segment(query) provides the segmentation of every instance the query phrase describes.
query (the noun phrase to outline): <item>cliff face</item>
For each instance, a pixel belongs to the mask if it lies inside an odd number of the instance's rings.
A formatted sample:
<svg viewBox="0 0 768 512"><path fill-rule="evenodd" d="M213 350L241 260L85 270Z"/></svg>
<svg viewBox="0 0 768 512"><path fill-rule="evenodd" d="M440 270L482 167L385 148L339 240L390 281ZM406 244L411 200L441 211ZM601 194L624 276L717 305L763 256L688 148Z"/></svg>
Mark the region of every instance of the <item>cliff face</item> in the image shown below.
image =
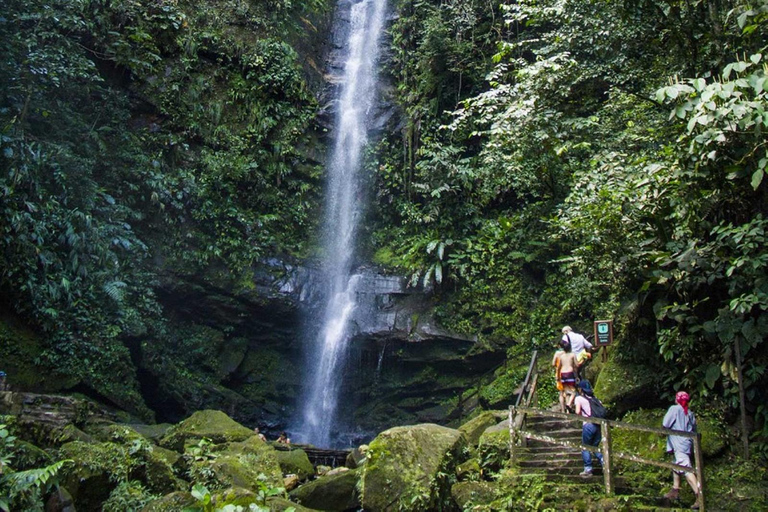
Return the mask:
<svg viewBox="0 0 768 512"><path fill-rule="evenodd" d="M158 294L178 334L176 342L157 348L143 344L135 351L148 401L161 421L175 421L197 409L217 407L248 424L258 424L270 431L283 430L294 415L298 397L303 396L306 357L304 347L318 327L313 319L321 300L318 274L313 268L287 265L273 259L261 265L247 288L215 275L167 276ZM428 421L442 423L461 413L454 398L497 363L500 356L491 349L478 350L474 340L443 330L433 318L433 296L421 290L407 288L402 278L380 274L366 268L357 275L358 305L353 315L354 333L347 367L338 376L343 381L341 422L355 427L360 438L399 422ZM155 387L163 392L155 394L148 392Z"/></svg>

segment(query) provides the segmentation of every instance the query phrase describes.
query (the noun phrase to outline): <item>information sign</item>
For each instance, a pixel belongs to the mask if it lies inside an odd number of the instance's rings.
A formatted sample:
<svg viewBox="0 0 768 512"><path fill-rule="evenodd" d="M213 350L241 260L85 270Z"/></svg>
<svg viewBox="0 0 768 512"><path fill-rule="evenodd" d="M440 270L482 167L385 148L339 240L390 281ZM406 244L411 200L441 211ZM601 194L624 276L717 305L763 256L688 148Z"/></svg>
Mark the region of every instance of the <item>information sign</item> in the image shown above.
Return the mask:
<svg viewBox="0 0 768 512"><path fill-rule="evenodd" d="M612 320L596 320L594 323L594 337L596 347L604 347L610 345L613 340Z"/></svg>

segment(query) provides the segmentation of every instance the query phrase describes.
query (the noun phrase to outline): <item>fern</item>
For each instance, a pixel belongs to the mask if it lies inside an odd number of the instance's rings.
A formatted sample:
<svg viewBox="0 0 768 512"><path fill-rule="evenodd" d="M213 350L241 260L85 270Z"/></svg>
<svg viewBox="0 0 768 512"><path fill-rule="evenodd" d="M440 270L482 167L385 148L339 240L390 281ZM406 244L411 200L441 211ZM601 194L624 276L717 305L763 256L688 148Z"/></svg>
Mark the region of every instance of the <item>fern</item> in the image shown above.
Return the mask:
<svg viewBox="0 0 768 512"><path fill-rule="evenodd" d="M74 461L68 460L62 460L45 467L10 473L4 476L0 481L0 486L4 491L9 501L5 502L0 502L0 508L6 511L10 510L9 505L14 503L27 505L39 501L39 498L49 489L52 484L56 483L56 478L60 470L67 464Z"/></svg>
<svg viewBox="0 0 768 512"><path fill-rule="evenodd" d="M112 299L116 302L120 303L123 301L125 293L126 283L121 281L111 281L104 284L103 287L104 292Z"/></svg>

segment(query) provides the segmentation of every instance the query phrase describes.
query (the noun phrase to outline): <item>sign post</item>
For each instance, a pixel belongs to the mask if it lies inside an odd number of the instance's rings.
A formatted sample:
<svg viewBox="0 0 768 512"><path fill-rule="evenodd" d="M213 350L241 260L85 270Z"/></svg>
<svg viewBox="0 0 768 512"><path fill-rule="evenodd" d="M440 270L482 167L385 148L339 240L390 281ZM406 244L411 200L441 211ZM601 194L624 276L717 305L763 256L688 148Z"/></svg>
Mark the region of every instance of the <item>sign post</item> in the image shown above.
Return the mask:
<svg viewBox="0 0 768 512"><path fill-rule="evenodd" d="M594 337L596 349L605 348L602 352L602 360L607 361L607 347L613 342L613 333L612 320L596 320L594 323Z"/></svg>

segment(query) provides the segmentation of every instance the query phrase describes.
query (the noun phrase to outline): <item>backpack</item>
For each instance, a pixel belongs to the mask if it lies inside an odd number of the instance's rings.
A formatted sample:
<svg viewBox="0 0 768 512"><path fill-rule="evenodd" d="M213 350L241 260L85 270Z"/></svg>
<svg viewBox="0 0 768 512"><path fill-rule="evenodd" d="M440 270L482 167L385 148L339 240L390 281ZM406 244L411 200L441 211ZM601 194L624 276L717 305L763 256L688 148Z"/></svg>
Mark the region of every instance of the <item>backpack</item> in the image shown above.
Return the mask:
<svg viewBox="0 0 768 512"><path fill-rule="evenodd" d="M591 412L590 417L599 418L605 419L607 415L607 410L600 400L593 396L589 396L585 394L585 396L590 404Z"/></svg>

